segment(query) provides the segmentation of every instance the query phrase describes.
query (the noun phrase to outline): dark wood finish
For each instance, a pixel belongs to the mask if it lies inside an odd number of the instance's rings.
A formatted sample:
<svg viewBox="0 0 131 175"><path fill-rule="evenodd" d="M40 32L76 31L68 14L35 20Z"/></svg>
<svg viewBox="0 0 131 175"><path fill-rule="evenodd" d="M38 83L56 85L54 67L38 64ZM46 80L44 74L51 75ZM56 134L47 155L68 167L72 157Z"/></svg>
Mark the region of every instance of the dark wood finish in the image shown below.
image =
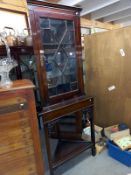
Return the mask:
<svg viewBox="0 0 131 175"><path fill-rule="evenodd" d="M81 97L78 97L68 100L62 102L57 104L46 107L43 107L43 112L42 112L44 116L43 121L44 119L44 124L49 122L53 122L51 121L58 119L60 117L61 119L61 117L71 113L79 111L87 107L87 106L89 107L93 106L93 98L89 98L84 96L79 96Z"/></svg>
<svg viewBox="0 0 131 175"><path fill-rule="evenodd" d="M23 54L27 54L31 53L32 55L33 51L33 47L31 46L12 46L10 47L11 51L11 55L14 55L16 52L18 55L18 56ZM5 46L0 46L0 56L3 56L7 54L6 51L6 50Z"/></svg>
<svg viewBox="0 0 131 175"><path fill-rule="evenodd" d="M36 57L38 68L38 76L40 84L40 88L43 104L43 109L39 116L42 116L44 125L47 151L49 163L50 173L53 175L56 167L88 148L92 148L92 153L94 153L93 150L95 150L94 128L93 121L93 115L92 113L91 120L91 130L92 142L88 143L83 142L81 138L82 126L82 121L83 113L86 112L93 113L94 102L92 97L85 97L84 94L83 73L82 62L82 49L81 45L80 22L80 8L70 7L65 6L56 4L52 4L45 2L38 1L28 0L28 5L30 17L30 21L33 35L33 44L34 52ZM75 81L78 81L78 85L76 89L71 88L71 91L59 93L54 95L49 95L49 86L47 69L46 65L46 61L50 61L50 60L54 63L52 60L54 57L56 60L56 55L60 47L64 48L61 46L62 38L64 39L64 32L60 39L55 39L51 42L46 42L41 32L49 29L51 33L52 26L50 25L52 19L53 21L57 20L58 22L65 21L65 27L67 32L69 26L68 21L71 26L69 31L73 32L73 42L69 42L70 40L64 43L64 40L62 45L66 44L66 49L71 48L69 51L74 53L75 57L76 65L77 72ZM76 128L74 133L72 132L62 132L60 126L59 120L63 118L70 114L75 114L75 122L74 124ZM58 138L58 145L54 157L52 157L51 148L50 138L51 134L53 138ZM55 126L55 132L51 133L49 128L50 124ZM54 52L50 49L54 49L56 44L57 48L55 53L53 56L47 54L53 54ZM49 23L46 27L43 25L48 18ZM63 150L63 143L67 147ZM62 54L61 59L63 60L64 56ZM68 58L71 59L71 57L68 54ZM53 26L57 31L58 29ZM56 63L55 66L59 66ZM64 69L65 64L62 68ZM62 52L60 49L60 54Z"/></svg>
<svg viewBox="0 0 131 175"><path fill-rule="evenodd" d="M88 149L88 148L92 148L93 144L91 143L89 143L81 141L77 142L75 141L69 142L71 141L61 141L58 145L56 149L55 155L53 161L53 169L54 169L64 163L64 162L69 160L75 156L76 156L82 152ZM80 173L79 171L78 173Z"/></svg>
<svg viewBox="0 0 131 175"><path fill-rule="evenodd" d="M34 97L33 92L34 85L28 80L16 80L10 87L6 88L0 88L0 136L1 140L0 153L0 174L13 175L31 175L29 174L43 175L44 173L42 157L40 146L40 141L38 128L37 121L37 117L35 107L35 101Z"/></svg>
<svg viewBox="0 0 131 175"><path fill-rule="evenodd" d="M72 10L76 11L77 8L77 11L81 11L82 9L78 7L74 7L62 5L60 4L56 4L45 2L34 0L27 0L27 2L30 6L30 4L36 6L43 6L41 7L46 6L49 8L51 7L56 8L63 9Z"/></svg>
<svg viewBox="0 0 131 175"><path fill-rule="evenodd" d="M76 114L76 124L75 122L76 128L76 133L81 133L82 129L82 121L83 113L80 111L78 111L74 114Z"/></svg>
<svg viewBox="0 0 131 175"><path fill-rule="evenodd" d="M43 120L45 131L46 141L48 157L50 170L50 173L53 174L54 172L53 173L54 168L55 168L63 163L68 160L75 156L81 152L89 148L92 148L92 153L94 156L95 152L95 140L94 133L93 114L93 107L94 105L93 98L88 98L84 96L80 96L82 97L77 97L73 99L69 100L67 100L58 104L43 108ZM89 112L91 124L91 132L92 142L83 142L80 136L79 137L72 139L71 140L71 135L69 136L66 134L60 132L59 135L60 140L59 140L55 153L55 154L52 158L51 152L49 136L50 135L48 125L57 120L65 116L66 115L73 113L79 113L83 111L85 111ZM78 114L77 118L79 116ZM76 137L76 133L75 136Z"/></svg>
<svg viewBox="0 0 131 175"><path fill-rule="evenodd" d="M34 45L34 51L37 58L37 61L39 65L39 69L38 72L40 79L41 94L44 102L43 101L44 105L48 105L56 103L64 99L66 100L79 95L84 94L84 89L83 78L80 77L83 77L82 62L82 52L81 41L80 28L80 24L79 13L81 9L79 8L69 7L61 5L56 4L52 4L44 2L36 1L32 1L28 0L28 4L30 15L31 26L32 30L35 35L33 35ZM39 21L41 17L46 17L54 19L73 20L75 27L75 46L76 52L77 68L78 88L77 90L72 91L49 97L48 90L47 80L45 66L41 65L42 54L40 54L40 51L43 51L44 48L42 43L40 31L40 23Z"/></svg>

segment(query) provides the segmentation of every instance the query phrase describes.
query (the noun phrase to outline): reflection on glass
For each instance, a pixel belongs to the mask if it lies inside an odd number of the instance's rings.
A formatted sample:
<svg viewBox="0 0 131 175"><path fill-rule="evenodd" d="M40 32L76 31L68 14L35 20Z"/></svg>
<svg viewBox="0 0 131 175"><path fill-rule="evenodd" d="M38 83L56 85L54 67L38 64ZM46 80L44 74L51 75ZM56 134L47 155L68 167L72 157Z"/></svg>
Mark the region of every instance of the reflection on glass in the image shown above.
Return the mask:
<svg viewBox="0 0 131 175"><path fill-rule="evenodd" d="M16 80L17 79L17 75L16 68L12 69L9 73L9 76L12 81Z"/></svg>
<svg viewBox="0 0 131 175"><path fill-rule="evenodd" d="M78 88L77 71L75 43L74 30L74 22L69 20L62 20L46 18L41 18L40 20L41 32L45 56L44 59L48 83L48 88L50 97L51 96L56 95L75 90Z"/></svg>
<svg viewBox="0 0 131 175"><path fill-rule="evenodd" d="M37 75L37 71L35 59L34 55L23 55L22 57L21 55L20 64L22 75L22 79L30 79L34 84L36 86L35 91L36 102L39 103L40 103L41 100L40 99L39 88Z"/></svg>

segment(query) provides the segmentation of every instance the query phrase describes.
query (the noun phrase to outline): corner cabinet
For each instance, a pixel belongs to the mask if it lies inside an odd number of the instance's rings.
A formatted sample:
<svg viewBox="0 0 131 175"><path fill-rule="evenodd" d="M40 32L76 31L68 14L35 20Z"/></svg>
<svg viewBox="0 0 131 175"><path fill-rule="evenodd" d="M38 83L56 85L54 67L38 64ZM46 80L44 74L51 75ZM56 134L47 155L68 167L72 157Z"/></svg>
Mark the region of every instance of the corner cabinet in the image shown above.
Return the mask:
<svg viewBox="0 0 131 175"><path fill-rule="evenodd" d="M44 100L44 104L53 104L63 100L69 99L75 96L82 95L84 93L83 86L83 75L82 62L81 47L80 24L79 17L79 13L81 9L72 7L68 7L60 5L51 4L39 1L35 2L30 0L28 0L28 5L30 13L30 18L31 26L33 34L33 38L34 52L37 57L37 61L39 61L39 75L40 81L39 79L41 90L41 94Z"/></svg>
<svg viewBox="0 0 131 175"><path fill-rule="evenodd" d="M3 175L44 175L43 163L42 158L42 154L40 146L40 142L38 126L37 121L37 116L35 108L35 101L33 91L34 85L28 80L18 80L13 82L11 86L7 88L0 88L0 174Z"/></svg>
<svg viewBox="0 0 131 175"><path fill-rule="evenodd" d="M39 117L42 116L44 126L45 134L45 138L48 158L50 173L52 175L54 175L55 168L88 148L92 148L92 154L95 155L95 140L94 136L93 113L94 101L92 97L86 97L84 94L83 73L82 62L82 49L81 45L80 24L80 19L79 14L81 10L80 8L70 7L38 1L28 0L28 5L30 17L30 22L32 31L33 41L34 54L35 54L38 71L37 70L38 75L40 91L43 107L41 113L39 113ZM82 129L82 119L88 117L91 123L91 142L87 142L83 141L81 137ZM54 153L51 147L51 139L57 139L57 142Z"/></svg>

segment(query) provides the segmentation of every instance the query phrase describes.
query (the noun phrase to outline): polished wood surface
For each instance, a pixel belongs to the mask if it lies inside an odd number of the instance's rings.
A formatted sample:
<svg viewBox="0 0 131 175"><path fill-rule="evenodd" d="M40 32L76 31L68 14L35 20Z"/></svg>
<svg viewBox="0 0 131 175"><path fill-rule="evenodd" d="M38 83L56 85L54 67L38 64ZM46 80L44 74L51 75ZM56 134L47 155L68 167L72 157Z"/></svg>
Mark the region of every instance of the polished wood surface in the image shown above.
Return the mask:
<svg viewBox="0 0 131 175"><path fill-rule="evenodd" d="M39 134L37 122L37 117L36 113L35 106L33 91L34 85L28 80L19 80L14 82L10 88L1 88L0 91L0 136L1 140L0 145L0 174L2 175L6 174L7 175L29 175L33 174L38 175L44 175L42 156L40 145Z"/></svg>
<svg viewBox="0 0 131 175"><path fill-rule="evenodd" d="M20 80L13 81L13 83L9 85L4 87L0 87L0 93L3 92L12 91L26 89L30 89L35 88L35 87L30 80L24 79L20 81Z"/></svg>
<svg viewBox="0 0 131 175"><path fill-rule="evenodd" d="M50 106L46 107L43 107L43 112L42 112L44 117L43 118L44 123L47 123L57 119L60 117L60 118L65 115L75 112L82 110L85 108L93 106L93 98L89 98L84 96L79 96L81 97L78 97L58 103L55 105Z"/></svg>
<svg viewBox="0 0 131 175"><path fill-rule="evenodd" d="M63 100L69 99L75 96L78 96L84 94L83 74L82 57L81 37L80 30L80 18L79 14L81 10L80 8L70 7L57 4L52 4L44 2L28 0L28 6L30 14L30 21L33 34L34 32L37 35L33 35L34 51L35 54L38 67L38 77L40 84L40 88L41 94L43 101L44 106L54 104L59 102ZM40 24L40 19L41 17L45 17L53 19L66 20L70 20L74 22L75 32L74 31L75 39L76 56L77 68L77 69L78 89L68 92L57 95L49 96L48 91L48 86L46 74L46 70L45 66L41 65L41 61L39 61L43 58L39 51L44 51L43 44L42 39L41 41Z"/></svg>
<svg viewBox="0 0 131 175"><path fill-rule="evenodd" d="M30 16L30 20L32 32L36 35L33 35L33 43L34 53L36 57L36 62L38 69L38 77L40 84L40 90L43 103L43 107L41 113L38 113L39 117L42 117L44 126L45 134L46 145L50 171L51 175L55 174L54 173L54 168L58 166L68 160L80 153L86 149L91 148L93 156L95 153L94 129L93 120L93 107L94 105L92 97L85 97L84 94L83 71L82 56L81 38L80 29L80 13L81 9L79 8L63 6L64 5L51 4L46 2L38 1L28 0L28 5ZM42 38L42 30L40 22L42 18L51 19L51 20L70 21L74 27L71 31L73 32L75 38L73 43L75 51L76 67L77 71L76 79L78 84L76 89L72 89L69 91L64 93L64 91L55 95L49 95L48 87L49 87L48 77L46 65L46 56L47 52L45 44L48 44ZM80 137L82 130L82 118L86 110L90 110L92 114L90 117L91 123L91 131L92 141L89 143L84 143ZM75 124L74 122L75 132L73 133L69 131L65 133L61 131L60 126L59 119L63 119L67 115L74 113ZM50 129L51 124L55 127L56 131L53 136L58 140L58 144L53 158L52 156L50 139L51 135ZM66 147L64 150L63 144L67 144L65 142L61 145L61 141L68 139L71 141L66 145ZM53 61L58 61L55 55L52 56L56 59ZM61 42L57 44L61 45L62 39L61 37ZM66 46L67 48L72 46ZM48 47L48 53L50 51ZM52 45L50 48L53 49ZM77 141L80 142L78 145ZM54 42L50 44L55 44ZM43 20L43 24L45 23ZM60 84L56 85L56 87ZM64 57L60 58L63 59ZM61 52L64 53L64 51Z"/></svg>
<svg viewBox="0 0 131 175"><path fill-rule="evenodd" d="M24 46L10 46L11 54L13 57L16 53L17 54L17 58L15 59L19 59L20 54L21 55L25 55L30 53L33 54L33 47L31 46L26 46L22 45ZM5 46L0 46L0 56L3 56L7 54Z"/></svg>
<svg viewBox="0 0 131 175"><path fill-rule="evenodd" d="M94 128L93 111L94 101L92 97L80 96L81 97L76 97L72 99L64 101L55 105L52 105L47 107L43 107L43 111L41 115L43 114L43 120L45 131L45 137L47 148L48 157L50 170L51 175L55 174L54 173L54 168L55 168L63 163L68 160L79 154L89 148L93 149L92 150L92 155L95 155L95 145ZM54 156L52 156L51 151L50 137L51 135L50 130L48 126L48 123L50 126L54 122L59 123L59 119L61 119L65 116L73 113L77 113L76 117L79 122L80 122L79 125L75 125L75 126L79 126L79 128L77 128L76 132L68 132L70 131L65 132L61 132L61 128L58 128L58 132L56 138L58 138L58 143L55 152ZM81 127L83 112L85 112L89 114L89 119L91 123L91 142L84 142L81 138L82 127ZM55 139L55 134L54 137Z"/></svg>
<svg viewBox="0 0 131 175"><path fill-rule="evenodd" d="M131 67L130 69L131 61L131 44L130 39L131 31L131 27L127 27L121 29L109 31L110 32L99 33L85 37L85 44L86 66L87 71L86 84L86 91L88 95L92 95L96 97L95 100L95 123L103 127L109 126L123 122L127 124L131 128L131 115L130 117L131 111ZM114 86L115 86L114 91L107 88ZM123 49L124 54L126 55L122 56L120 50Z"/></svg>

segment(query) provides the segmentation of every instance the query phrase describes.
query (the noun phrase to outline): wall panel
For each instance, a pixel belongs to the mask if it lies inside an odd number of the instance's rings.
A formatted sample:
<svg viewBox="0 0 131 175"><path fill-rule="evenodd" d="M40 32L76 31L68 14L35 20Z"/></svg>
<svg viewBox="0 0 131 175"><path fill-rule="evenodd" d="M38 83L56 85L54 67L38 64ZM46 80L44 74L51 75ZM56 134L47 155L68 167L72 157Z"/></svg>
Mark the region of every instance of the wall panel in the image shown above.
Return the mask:
<svg viewBox="0 0 131 175"><path fill-rule="evenodd" d="M23 12L27 12L27 4L26 0L0 0L0 8L2 8L11 10Z"/></svg>
<svg viewBox="0 0 131 175"><path fill-rule="evenodd" d="M130 39L131 35L131 27L127 27L129 28L124 28L96 34L85 36L85 46L86 68L87 68L86 75L86 91L87 95L95 96L95 122L103 127L122 122L124 122L128 124L131 129L131 43ZM125 56L120 55L120 49L124 49ZM115 85L115 89L111 91L107 89L112 86Z"/></svg>

